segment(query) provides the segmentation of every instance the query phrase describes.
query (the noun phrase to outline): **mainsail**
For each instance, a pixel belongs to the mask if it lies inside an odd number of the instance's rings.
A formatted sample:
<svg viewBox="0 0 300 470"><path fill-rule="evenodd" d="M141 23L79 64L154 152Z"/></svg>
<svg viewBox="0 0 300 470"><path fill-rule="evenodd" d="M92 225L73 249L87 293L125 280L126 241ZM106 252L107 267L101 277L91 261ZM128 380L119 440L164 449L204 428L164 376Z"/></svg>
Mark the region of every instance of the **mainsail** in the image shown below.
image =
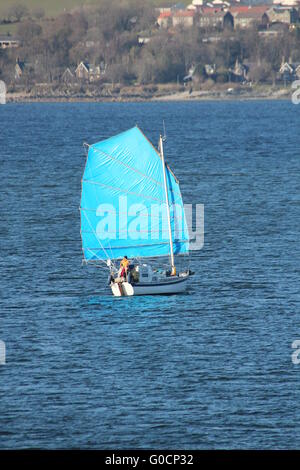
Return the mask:
<svg viewBox="0 0 300 470"><path fill-rule="evenodd" d="M163 176L161 156L137 126L120 134L89 146L88 154L82 182L81 207L81 232L83 253L86 261L117 259L126 255L130 258L136 258L166 256L170 253L169 235L167 221L166 201ZM182 198L178 182L171 170L167 165L166 173L173 245L175 254L187 253L189 249L189 239Z"/></svg>

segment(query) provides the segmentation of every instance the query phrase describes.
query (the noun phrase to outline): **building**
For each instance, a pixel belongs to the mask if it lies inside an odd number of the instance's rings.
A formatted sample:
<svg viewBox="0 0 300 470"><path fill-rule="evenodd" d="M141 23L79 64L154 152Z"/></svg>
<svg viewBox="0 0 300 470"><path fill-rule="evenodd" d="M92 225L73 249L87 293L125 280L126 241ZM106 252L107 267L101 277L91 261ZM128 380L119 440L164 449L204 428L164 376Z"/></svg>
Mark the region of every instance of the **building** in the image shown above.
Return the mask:
<svg viewBox="0 0 300 470"><path fill-rule="evenodd" d="M157 20L159 27L166 28L180 26L187 28L197 25L202 28L218 28L222 29L247 28L255 24L266 27L273 22L290 22L290 24L298 21L299 15L296 9L292 8L284 8L274 7L270 8L270 5L237 5L236 2L232 5L226 0L214 0L203 7L202 0L195 0L184 10L171 7L168 11L161 12ZM273 19L269 19L269 10L271 15Z"/></svg>
<svg viewBox="0 0 300 470"><path fill-rule="evenodd" d="M173 27L177 27L180 26L184 28L188 28L194 26L196 23L197 14L195 11L191 10L178 10L173 12L172 17L172 23Z"/></svg>
<svg viewBox="0 0 300 470"><path fill-rule="evenodd" d="M280 6L299 7L300 5L300 1L298 0L273 0L273 5L278 5L276 6L282 5Z"/></svg>
<svg viewBox="0 0 300 470"><path fill-rule="evenodd" d="M161 13L160 14L157 20L159 27L164 28L168 28L172 26L172 14L171 10L169 11L165 11Z"/></svg>
<svg viewBox="0 0 300 470"><path fill-rule="evenodd" d="M269 22L268 14L266 13L269 8L269 5L259 5L255 6L247 5L242 5L240 6L230 7L230 11L234 19L234 28L238 27L243 29L250 27L255 23L267 26Z"/></svg>
<svg viewBox="0 0 300 470"><path fill-rule="evenodd" d="M106 72L106 65L103 61L100 65L92 65L86 62L81 61L77 67L74 72L77 79L92 82L98 81Z"/></svg>
<svg viewBox="0 0 300 470"><path fill-rule="evenodd" d="M219 27L223 29L229 28L233 29L234 25L234 19L230 11L225 11L219 8L214 8L206 7L201 10L199 16L198 23L199 27L204 28L215 28Z"/></svg>
<svg viewBox="0 0 300 470"><path fill-rule="evenodd" d="M18 39L14 38L11 36L4 36L0 35L0 49L13 48L15 48L20 46L20 42Z"/></svg>
<svg viewBox="0 0 300 470"><path fill-rule="evenodd" d="M170 11L161 12L159 16L157 21L158 25L162 28L178 27L180 26L184 28L189 28L193 26L197 23L198 14L195 10L191 10L177 9L177 8Z"/></svg>
<svg viewBox="0 0 300 470"><path fill-rule="evenodd" d="M295 80L300 79L300 63L293 63L290 61L288 62L282 61L281 67L280 67L278 75L278 78L286 82L291 82Z"/></svg>
<svg viewBox="0 0 300 470"><path fill-rule="evenodd" d="M142 46L146 44L150 42L151 38L150 36L139 35L138 38L138 43L141 47Z"/></svg>
<svg viewBox="0 0 300 470"><path fill-rule="evenodd" d="M98 81L101 77L102 73L101 69L99 65L98 66L94 65L89 65L89 81L91 82Z"/></svg>
<svg viewBox="0 0 300 470"><path fill-rule="evenodd" d="M205 64L204 69L204 70L206 77L210 78L214 78L216 75L216 64Z"/></svg>
<svg viewBox="0 0 300 470"><path fill-rule="evenodd" d="M24 73L25 67L25 63L24 61L20 61L18 57L16 60L15 69L15 71L14 76L15 80L19 80L22 76Z"/></svg>
<svg viewBox="0 0 300 470"><path fill-rule="evenodd" d="M75 71L75 73L76 77L80 80L87 80L89 79L89 75L90 67L88 63L84 62L80 62Z"/></svg>
<svg viewBox="0 0 300 470"><path fill-rule="evenodd" d="M72 71L70 67L67 67L61 77L61 81L65 83L73 83L76 79L75 70Z"/></svg>
<svg viewBox="0 0 300 470"><path fill-rule="evenodd" d="M284 23L290 25L298 22L299 20L299 13L297 9L292 7L272 7L266 11L267 14L270 21L270 23Z"/></svg>
<svg viewBox="0 0 300 470"><path fill-rule="evenodd" d="M231 74L231 81L236 82L243 82L248 81L248 77L249 67L237 59L236 60L235 65L233 69L230 70Z"/></svg>

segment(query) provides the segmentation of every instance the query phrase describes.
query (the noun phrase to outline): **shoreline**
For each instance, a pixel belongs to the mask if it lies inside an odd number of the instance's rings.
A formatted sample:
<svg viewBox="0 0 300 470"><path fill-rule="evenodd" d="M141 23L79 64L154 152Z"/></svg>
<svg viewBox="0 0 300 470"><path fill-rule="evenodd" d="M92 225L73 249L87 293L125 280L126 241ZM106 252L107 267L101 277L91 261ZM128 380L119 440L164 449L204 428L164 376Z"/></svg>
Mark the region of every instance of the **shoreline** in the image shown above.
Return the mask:
<svg viewBox="0 0 300 470"><path fill-rule="evenodd" d="M132 95L128 94L119 94L108 96L74 95L74 96L58 94L44 95L34 95L25 92L13 93L7 93L6 98L6 103L34 103L38 102L71 103L83 102L92 103L113 103L164 102L174 102L217 101L259 101L268 100L279 101L291 99L291 89L283 88L285 89L257 91L252 90L250 91L237 92L233 89L232 91L217 90L203 91L183 91L165 94L153 94L146 96L137 93Z"/></svg>

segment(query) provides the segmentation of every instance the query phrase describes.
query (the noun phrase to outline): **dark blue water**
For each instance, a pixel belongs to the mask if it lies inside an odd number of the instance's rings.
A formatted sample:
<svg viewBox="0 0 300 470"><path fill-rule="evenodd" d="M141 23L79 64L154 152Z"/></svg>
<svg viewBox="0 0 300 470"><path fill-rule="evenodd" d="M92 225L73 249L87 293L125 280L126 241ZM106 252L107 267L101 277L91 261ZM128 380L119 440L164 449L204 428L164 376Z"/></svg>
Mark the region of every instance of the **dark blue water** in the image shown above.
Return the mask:
<svg viewBox="0 0 300 470"><path fill-rule="evenodd" d="M300 107L287 102L200 102L196 103L130 104L15 104L0 107L1 201L1 296L0 337L7 346L6 365L0 366L0 448L200 448L300 448L300 367L291 363L291 342L299 338L300 210ZM156 142L162 127L162 119L166 120L168 139L166 156L180 181L185 203L205 203L205 247L192 255L192 269L198 273L186 296L113 298L102 284L108 273L82 266L79 217L81 178L85 161L81 142L91 143L137 124Z"/></svg>

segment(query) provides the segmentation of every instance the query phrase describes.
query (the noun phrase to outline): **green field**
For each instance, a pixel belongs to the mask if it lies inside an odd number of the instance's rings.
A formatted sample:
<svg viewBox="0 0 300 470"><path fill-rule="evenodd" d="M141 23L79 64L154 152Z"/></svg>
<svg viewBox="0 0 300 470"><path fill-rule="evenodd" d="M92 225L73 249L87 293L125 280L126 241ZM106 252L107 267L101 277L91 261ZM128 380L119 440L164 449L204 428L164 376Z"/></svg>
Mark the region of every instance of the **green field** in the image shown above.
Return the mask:
<svg viewBox="0 0 300 470"><path fill-rule="evenodd" d="M0 0L0 19L5 16L5 14L12 5L19 4L25 5L31 10L37 7L43 7L46 17L54 17L66 11L68 11L80 6L87 5L94 5L101 4L102 0L43 0L45 1L37 0ZM0 24L0 35L5 35L9 34L13 35L17 33L18 23L14 23L10 24ZM140 0L156 6L164 5L163 6L176 4L176 0ZM192 0L182 0L179 2L188 5Z"/></svg>
<svg viewBox="0 0 300 470"><path fill-rule="evenodd" d="M101 0L88 0L90 1L82 0L48 0L44 1L36 0L0 0L0 16L4 15L6 10L11 6L18 3L25 5L30 9L37 7L43 7L47 16L54 16L64 11L65 10L69 10L75 7L89 3L92 4L96 3L100 3Z"/></svg>
<svg viewBox="0 0 300 470"><path fill-rule="evenodd" d="M102 0L43 0L45 1L37 0L0 0L0 17L4 15L6 10L12 5L20 3L26 5L30 9L37 7L43 7L47 16L54 16L61 13L65 10L69 10L75 7L88 4L100 4ZM176 0L143 0L157 6L160 5L172 4L176 3ZM191 2L191 0L181 0L181 3L187 4Z"/></svg>
<svg viewBox="0 0 300 470"><path fill-rule="evenodd" d="M16 33L17 28L17 24L8 24L6 25L0 25L0 35L5 35L10 34L12 35Z"/></svg>

